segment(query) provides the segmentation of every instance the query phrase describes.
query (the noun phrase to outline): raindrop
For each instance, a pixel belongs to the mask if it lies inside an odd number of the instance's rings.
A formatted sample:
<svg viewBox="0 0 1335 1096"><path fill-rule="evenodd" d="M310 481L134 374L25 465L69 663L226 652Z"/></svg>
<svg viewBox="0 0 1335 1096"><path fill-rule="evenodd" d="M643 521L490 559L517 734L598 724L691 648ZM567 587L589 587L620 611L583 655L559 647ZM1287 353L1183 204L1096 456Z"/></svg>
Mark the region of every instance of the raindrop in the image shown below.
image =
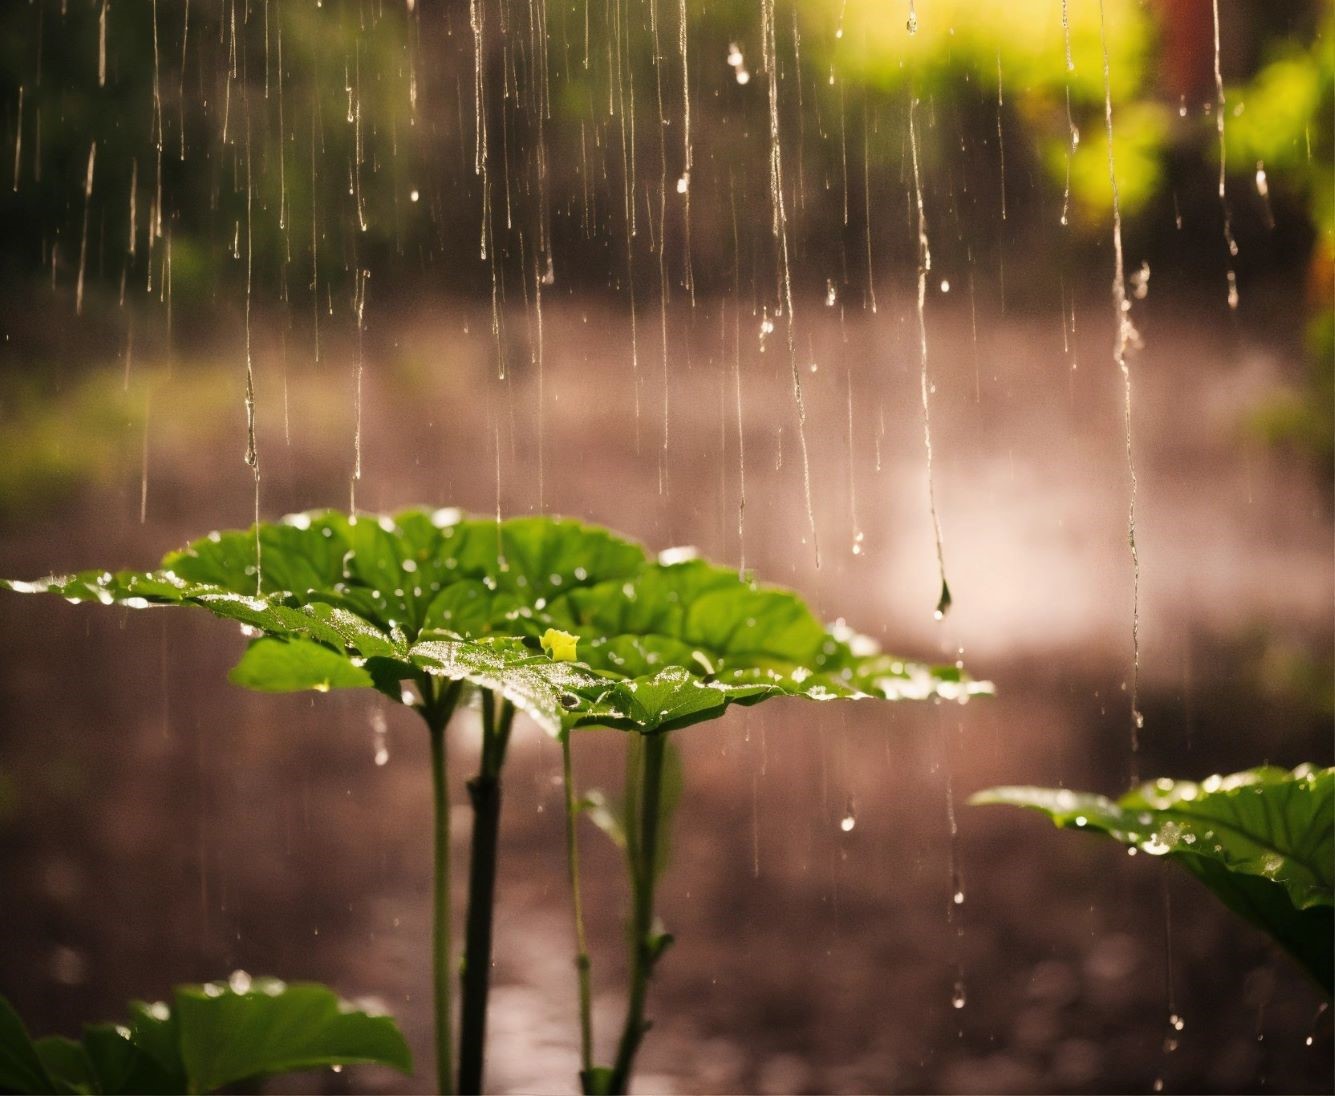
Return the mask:
<svg viewBox="0 0 1335 1096"><path fill-rule="evenodd" d="M1148 262L1142 262L1140 269L1131 275L1130 279L1133 295L1136 300L1143 300L1147 297L1149 289L1149 283L1151 272Z"/></svg>
<svg viewBox="0 0 1335 1096"><path fill-rule="evenodd" d="M957 1010L963 1009L967 1002L966 990L963 979L957 979L954 985L951 1001L952 1007Z"/></svg>
<svg viewBox="0 0 1335 1096"><path fill-rule="evenodd" d="M375 766L384 767L389 761L389 751L387 741L387 722L384 713L377 708L373 711L371 720L373 743L373 754Z"/></svg>

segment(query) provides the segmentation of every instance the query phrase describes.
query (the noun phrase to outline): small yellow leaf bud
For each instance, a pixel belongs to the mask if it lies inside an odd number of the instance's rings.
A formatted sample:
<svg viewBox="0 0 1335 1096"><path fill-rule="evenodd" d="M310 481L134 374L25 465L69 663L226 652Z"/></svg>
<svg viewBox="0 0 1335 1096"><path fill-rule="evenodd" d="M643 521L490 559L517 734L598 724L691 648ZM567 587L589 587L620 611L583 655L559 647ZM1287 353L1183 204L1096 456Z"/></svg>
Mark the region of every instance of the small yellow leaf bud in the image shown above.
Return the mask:
<svg viewBox="0 0 1335 1096"><path fill-rule="evenodd" d="M576 657L576 647L580 637L554 628L549 628L540 638L541 647L554 661L574 661Z"/></svg>

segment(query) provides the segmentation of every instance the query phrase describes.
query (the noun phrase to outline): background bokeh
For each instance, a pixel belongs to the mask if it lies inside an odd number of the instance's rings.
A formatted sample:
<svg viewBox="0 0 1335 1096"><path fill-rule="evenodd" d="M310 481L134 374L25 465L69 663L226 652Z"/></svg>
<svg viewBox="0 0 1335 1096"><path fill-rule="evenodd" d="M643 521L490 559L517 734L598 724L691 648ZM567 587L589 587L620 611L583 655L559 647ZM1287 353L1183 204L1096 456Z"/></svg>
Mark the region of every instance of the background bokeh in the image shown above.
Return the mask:
<svg viewBox="0 0 1335 1096"><path fill-rule="evenodd" d="M920 1L913 5L855 0L530 0L192 0L22 0L0 8L0 573L21 577L96 565L146 567L193 535L251 521L257 481L245 463L247 362L254 377L260 511L446 503L485 513L561 512L609 524L658 548L685 544L806 592L817 608L914 657L963 660L999 694L963 707L769 704L679 734L687 780L661 906L677 942L654 983L641 1091L1330 1091L1330 1015L1285 958L1172 866L964 800L991 783L1057 783L1115 793L1139 772L1183 776L1332 757L1332 260L1332 31L1328 5L1219 0L1225 196L1210 0ZM367 695L257 697L225 684L244 637L205 614L143 613L7 597L0 607L0 989L40 1033L119 1014L122 1001L243 968L379 997L402 1021L420 1061L416 1078L358 1070L286 1081L293 1090L423 1090L429 1082L429 791L425 741L412 717ZM489 1075L497 1091L572 1091L577 1051L556 747L530 725L517 733L508 770ZM1130 756L1132 592L1122 378L1114 362L1112 203L1104 128L1104 43L1132 316L1142 344L1131 355L1140 561L1142 752ZM614 1032L627 898L613 851L588 832L586 878L602 1039ZM941 624L922 439L916 299L918 248L910 110L932 261L925 311L937 498L955 607ZM575 754L583 783L615 789L622 771L616 731L580 734ZM771 183L771 71L792 285L793 360ZM805 506L792 365L801 379L821 563L817 569ZM474 729L464 721L453 743L456 775L475 763ZM1186 1019L1177 1050L1164 1050L1173 1008Z"/></svg>

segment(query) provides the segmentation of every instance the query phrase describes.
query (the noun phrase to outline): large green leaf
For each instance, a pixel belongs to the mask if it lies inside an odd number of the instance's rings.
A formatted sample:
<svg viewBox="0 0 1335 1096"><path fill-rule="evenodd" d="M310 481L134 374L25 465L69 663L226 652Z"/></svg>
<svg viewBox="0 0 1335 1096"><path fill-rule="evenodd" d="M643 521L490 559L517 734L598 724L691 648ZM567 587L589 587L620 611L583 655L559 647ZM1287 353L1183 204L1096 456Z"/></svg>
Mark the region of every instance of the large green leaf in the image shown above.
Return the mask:
<svg viewBox="0 0 1335 1096"><path fill-rule="evenodd" d="M844 628L825 629L794 593L740 578L733 570L699 561L663 562L606 530L563 518L527 517L498 522L418 509L380 518L326 512L301 514L245 531L214 533L166 556L155 572L87 572L33 582L0 582L8 589L139 607L192 603L235 622L256 638L231 676L239 685L269 691L374 686L399 700L402 681L430 675L469 683L502 694L554 734L586 724L648 732L673 729L716 717L731 703L751 704L781 694L819 700L868 697L964 699L990 689L951 666L929 667L882 655L871 641ZM576 661L558 661L544 652L539 638L551 627L579 636Z"/></svg>
<svg viewBox="0 0 1335 1096"><path fill-rule="evenodd" d="M1152 855L1168 856L1180 860L1229 906L1273 935L1330 993L1332 985L1332 929L1335 900L1335 769L1303 765L1292 771L1267 766L1197 782L1159 779L1114 800L1099 795L1052 788L998 787L977 794L971 804L1006 804L1039 810L1060 827L1099 832Z"/></svg>
<svg viewBox="0 0 1335 1096"><path fill-rule="evenodd" d="M233 983L212 983L201 986L178 987L175 998L181 1056L194 1091L208 1091L255 1076L350 1063L378 1063L411 1073L411 1055L393 1020L354 1009L327 988L316 984L285 984L272 979L260 979L240 993Z"/></svg>
<svg viewBox="0 0 1335 1096"><path fill-rule="evenodd" d="M54 1036L32 1042L9 1004L0 997L0 1091L43 1093L152 1093L209 1092L236 1082L290 1071L336 1065L374 1063L411 1073L410 1052L392 1019L358 1010L321 985L287 984L271 979L252 980L239 972L228 981L176 988L175 1005L131 1003L131 1025L94 1024L85 1027L82 1042Z"/></svg>

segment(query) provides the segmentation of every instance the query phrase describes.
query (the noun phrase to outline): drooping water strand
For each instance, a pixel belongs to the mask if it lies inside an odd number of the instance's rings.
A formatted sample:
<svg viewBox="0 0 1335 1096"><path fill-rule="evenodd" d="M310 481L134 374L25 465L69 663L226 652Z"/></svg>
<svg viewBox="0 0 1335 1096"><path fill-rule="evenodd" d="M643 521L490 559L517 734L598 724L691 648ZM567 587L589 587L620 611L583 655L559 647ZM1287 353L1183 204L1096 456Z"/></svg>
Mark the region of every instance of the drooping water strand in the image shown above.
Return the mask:
<svg viewBox="0 0 1335 1096"><path fill-rule="evenodd" d="M851 528L851 551L854 556L862 555L864 535L860 524L857 501L854 420L854 405L853 382L851 364L846 359L847 433L849 509Z"/></svg>
<svg viewBox="0 0 1335 1096"><path fill-rule="evenodd" d="M738 566L739 578L744 580L746 571L745 532L746 493L745 482L745 447L742 398L740 336L740 318L735 310L734 315L734 379L738 458L738 491L737 526L739 553L739 562Z"/></svg>
<svg viewBox="0 0 1335 1096"><path fill-rule="evenodd" d="M360 268L356 273L354 292L354 305L357 333L357 352L355 370L354 405L354 462L349 488L349 514L356 514L356 488L362 477L362 435L365 311L367 288L370 272Z"/></svg>
<svg viewBox="0 0 1335 1096"><path fill-rule="evenodd" d="M97 145L95 140L90 145L86 169L84 189L84 204L79 262L76 285L76 315L82 315L90 208L94 177L95 162Z"/></svg>
<svg viewBox="0 0 1335 1096"><path fill-rule="evenodd" d="M1218 193L1222 213L1224 242L1226 246L1225 265L1228 290L1227 301L1230 309L1237 309L1239 298L1233 260L1239 252L1232 232L1231 215L1226 188L1225 93L1222 79L1220 55L1220 24L1218 0L1212 0L1213 40L1213 70L1216 92L1215 112L1219 151Z"/></svg>
<svg viewBox="0 0 1335 1096"><path fill-rule="evenodd" d="M1132 618L1131 751L1131 777L1133 784L1138 782L1140 733L1145 721L1139 706L1140 649L1140 569L1136 535L1136 510L1138 486L1132 441L1132 379L1128 361L1128 351L1139 339L1130 317L1131 301L1127 298L1119 196L1114 155L1112 102L1104 0L1099 0L1108 171L1112 197L1114 268L1112 290L1116 327L1114 361L1123 379L1125 450L1129 479L1128 520L1128 543L1132 566L1133 590Z"/></svg>
<svg viewBox="0 0 1335 1096"><path fill-rule="evenodd" d="M677 192L683 196L683 254L684 260L683 283L692 306L695 302L691 240L691 202L690 185L693 166L693 152L691 126L690 75L688 59L688 13L686 0L679 0L678 7L679 31L679 48L682 72L683 160L683 171L677 182Z"/></svg>
<svg viewBox="0 0 1335 1096"><path fill-rule="evenodd" d="M623 76L622 13L619 0L614 0L613 38L615 42L615 56L609 88L609 111L618 118L621 157L626 265L626 287L630 325L630 348L634 413L634 442L637 455L640 451L641 404L640 397L640 375L638 353L638 321L635 283L634 238L636 234L634 127L634 95L627 98ZM614 44L609 40L609 51ZM616 110L619 101L620 111Z"/></svg>
<svg viewBox="0 0 1335 1096"><path fill-rule="evenodd" d="M534 359L537 381L537 465L538 509L539 513L545 512L545 342L542 304L542 294L545 277L542 270L540 257L535 257L534 290L534 301L536 328Z"/></svg>
<svg viewBox="0 0 1335 1096"><path fill-rule="evenodd" d="M180 159L183 163L186 158L186 134L185 113L187 100L185 90L187 47L189 38L190 0L185 0L183 8L180 78L178 93L178 98L180 114L179 121Z"/></svg>
<svg viewBox="0 0 1335 1096"><path fill-rule="evenodd" d="M153 130L156 159L156 190L150 225L150 270L153 241L162 237L162 215L163 193L162 159L165 140L164 133L164 120L161 94L157 5L157 0L152 1L153 85ZM247 136L248 145L247 154L249 159L249 136Z"/></svg>
<svg viewBox="0 0 1335 1096"><path fill-rule="evenodd" d="M1079 131L1074 122L1071 109L1070 84L1070 75L1074 70L1071 48L1069 13L1068 6L1070 0L1062 0L1062 9L1061 20L1063 32L1065 64L1065 77L1064 82L1066 117L1068 132L1068 144L1066 152L1065 177L1061 222L1064 227L1069 224L1072 161L1079 143Z"/></svg>
<svg viewBox="0 0 1335 1096"><path fill-rule="evenodd" d="M480 256L484 261L488 259L488 246L490 227L490 188L488 174L489 153L486 120L484 49L484 34L485 30L483 0L469 0L470 27L473 35L474 49L474 124L475 130L474 153L474 172L481 179L482 210L479 237ZM495 293L493 265L493 298Z"/></svg>
<svg viewBox="0 0 1335 1096"><path fill-rule="evenodd" d="M762 0L763 57L768 79L769 125L770 140L769 173L772 216L772 232L778 244L780 285L784 303L785 322L794 400L797 412L799 443L802 465L804 498L816 567L820 568L820 550L813 503L809 452L806 434L806 413L796 350L795 322L782 162L782 147L779 122L778 65L774 10L774 0Z"/></svg>
<svg viewBox="0 0 1335 1096"><path fill-rule="evenodd" d="M866 99L864 96L863 107L863 135L864 139L863 160L864 231L866 262L868 305L872 314L876 314L878 310L876 297L872 243L870 164L869 130ZM834 288L832 281L827 287L827 305L833 306L834 302L832 295Z"/></svg>
<svg viewBox="0 0 1335 1096"><path fill-rule="evenodd" d="M935 495L934 458L930 413L930 399L931 385L928 368L928 347L925 317L925 304L927 277L931 269L931 255L922 193L916 120L917 98L911 95L909 106L909 130L914 193L917 217L918 261L916 306L920 359L920 388L929 508L933 529L940 582L940 593L934 612L936 619L942 620L951 607L952 599L946 575L942 530Z"/></svg>
<svg viewBox="0 0 1335 1096"><path fill-rule="evenodd" d="M12 186L13 191L17 193L20 185L22 145L23 119L24 87L21 83L18 89L18 103L17 103Z"/></svg>
<svg viewBox="0 0 1335 1096"><path fill-rule="evenodd" d="M98 84L99 88L105 87L106 81L106 53L108 8L109 0L102 0L99 16L98 27Z"/></svg>
<svg viewBox="0 0 1335 1096"><path fill-rule="evenodd" d="M151 388L146 387L141 452L141 477L139 507L139 522L142 526L146 523L149 476L149 429L151 406Z"/></svg>
<svg viewBox="0 0 1335 1096"><path fill-rule="evenodd" d="M320 314L319 283L319 222L317 154L317 140L319 132L319 97L313 97L311 115L310 164L311 194L311 279L313 342L313 361L318 365L320 361Z"/></svg>
<svg viewBox="0 0 1335 1096"><path fill-rule="evenodd" d="M244 324L245 360L245 388L244 399L247 435L245 462L252 470L254 495L255 566L257 596L262 592L262 548L260 536L260 488L261 472L256 436L256 410L252 334L253 263L253 188L251 126L248 93L244 81L242 86L245 144L245 184L246 258Z"/></svg>
<svg viewBox="0 0 1335 1096"><path fill-rule="evenodd" d="M1003 119L1004 97L1004 84L1000 49L996 53L997 71L997 95L996 124L998 143L1000 182L1000 213L1002 222L1007 219L1005 158Z"/></svg>

